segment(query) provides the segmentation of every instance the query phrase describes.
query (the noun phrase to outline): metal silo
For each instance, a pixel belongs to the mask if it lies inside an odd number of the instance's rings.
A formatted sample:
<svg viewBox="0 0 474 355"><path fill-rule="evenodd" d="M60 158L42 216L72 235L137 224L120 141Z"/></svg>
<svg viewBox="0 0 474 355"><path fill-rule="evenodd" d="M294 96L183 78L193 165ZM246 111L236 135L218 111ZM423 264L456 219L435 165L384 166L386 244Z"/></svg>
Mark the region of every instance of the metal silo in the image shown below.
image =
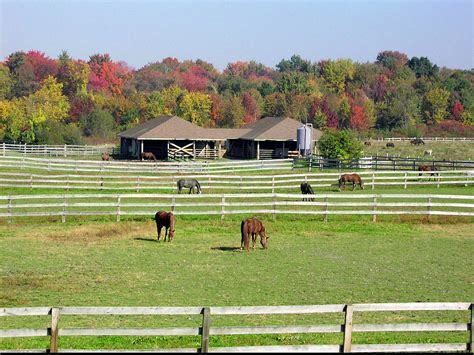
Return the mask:
<svg viewBox="0 0 474 355"><path fill-rule="evenodd" d="M312 151L312 132L313 134L312 124L308 124L308 123L298 128L297 129L297 144L298 150L300 155L305 156L310 155Z"/></svg>

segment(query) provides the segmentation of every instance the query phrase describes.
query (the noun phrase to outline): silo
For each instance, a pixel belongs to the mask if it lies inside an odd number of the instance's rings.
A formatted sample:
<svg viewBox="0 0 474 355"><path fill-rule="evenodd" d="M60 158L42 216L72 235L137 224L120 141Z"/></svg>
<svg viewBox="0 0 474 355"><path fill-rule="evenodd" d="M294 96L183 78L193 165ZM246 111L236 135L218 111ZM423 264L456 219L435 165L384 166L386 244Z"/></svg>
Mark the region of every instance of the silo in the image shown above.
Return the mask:
<svg viewBox="0 0 474 355"><path fill-rule="evenodd" d="M312 124L305 124L305 125L298 128L297 129L297 144L298 150L300 155L307 156L305 155L310 155L312 150Z"/></svg>

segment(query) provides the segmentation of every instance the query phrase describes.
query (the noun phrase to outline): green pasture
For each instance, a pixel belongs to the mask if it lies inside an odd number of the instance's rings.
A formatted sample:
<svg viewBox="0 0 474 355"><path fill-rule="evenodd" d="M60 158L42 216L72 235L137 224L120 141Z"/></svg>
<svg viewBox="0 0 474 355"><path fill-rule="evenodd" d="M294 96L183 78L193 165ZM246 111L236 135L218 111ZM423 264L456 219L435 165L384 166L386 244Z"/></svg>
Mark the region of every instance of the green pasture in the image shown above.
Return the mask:
<svg viewBox="0 0 474 355"><path fill-rule="evenodd" d="M10 224L0 220L0 257L1 277L0 298L2 307L61 306L207 306L280 305L398 302L472 302L474 296L472 219L435 217L431 221L407 216L372 223L368 219L343 216L323 224L320 217L283 215L274 220L268 215L261 215L270 236L268 250L259 248L248 253L240 251L240 221L244 216L228 216L222 221L218 218L178 216L173 243L156 242L155 224L150 218L126 219L118 223L102 218L69 220L64 224L45 219L19 219ZM59 348L142 348L199 346L199 337L60 337ZM199 326L201 317L105 316L97 318L64 316L61 320L62 327L146 327ZM336 344L342 341L340 334L283 335L267 335L211 337L211 346L321 343ZM342 314L337 315L213 317L213 326L239 325L341 324ZM437 342L467 342L468 333L442 333L355 333L354 343ZM468 322L469 312L425 312L420 316L415 312L369 314L356 316L354 323L434 321L439 322ZM48 327L49 317L8 317L2 319L2 328ZM41 338L0 339L0 349L48 348L48 340Z"/></svg>
<svg viewBox="0 0 474 355"><path fill-rule="evenodd" d="M394 156L404 158L417 158L431 160L467 160L465 161L474 160L474 142L450 141L425 141L425 145L414 145L407 141L393 141L395 147L386 147L387 141L377 141L371 140L371 146L363 146L363 156L387 156ZM432 156L428 156L423 153L427 150L432 150Z"/></svg>

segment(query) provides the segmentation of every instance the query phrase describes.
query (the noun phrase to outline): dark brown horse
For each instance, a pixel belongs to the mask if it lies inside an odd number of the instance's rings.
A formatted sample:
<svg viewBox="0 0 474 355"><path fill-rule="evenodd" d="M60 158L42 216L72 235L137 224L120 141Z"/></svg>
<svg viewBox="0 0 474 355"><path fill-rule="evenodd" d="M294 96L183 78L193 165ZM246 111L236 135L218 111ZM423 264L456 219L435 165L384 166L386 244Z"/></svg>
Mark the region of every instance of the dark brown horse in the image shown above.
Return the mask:
<svg viewBox="0 0 474 355"><path fill-rule="evenodd" d="M162 227L165 227L165 235L164 240L166 243L166 236L168 235L168 243L169 241L170 243L173 239L175 230L175 217L173 213L172 212L158 211L155 215L155 219L157 227L157 240L160 241ZM168 234L168 230L169 230L169 234Z"/></svg>
<svg viewBox="0 0 474 355"><path fill-rule="evenodd" d="M371 146L371 142L370 141L366 141L365 140L364 145L369 146Z"/></svg>
<svg viewBox="0 0 474 355"><path fill-rule="evenodd" d="M107 153L103 153L101 157L103 161L109 161L110 159L110 155Z"/></svg>
<svg viewBox="0 0 474 355"><path fill-rule="evenodd" d="M242 220L241 225L241 250L245 249L245 250L249 251L250 237L252 237L253 249L255 249L257 233L260 237L260 242L263 248L266 249L268 248L268 237L266 233L265 228L262 222L258 219L256 217Z"/></svg>
<svg viewBox="0 0 474 355"><path fill-rule="evenodd" d="M310 184L306 182L302 182L304 183L301 183L300 187L302 194L309 194L313 195L314 193L314 192ZM304 196L303 201L314 201L314 198L305 198Z"/></svg>
<svg viewBox="0 0 474 355"><path fill-rule="evenodd" d="M347 182L352 183L353 187L352 186L352 191L354 191L356 185L358 185L363 189L364 189L363 184L361 177L357 174L355 173L351 173L353 174L345 174L341 175L338 181L339 189L340 192L342 186L344 186L344 190Z"/></svg>
<svg viewBox="0 0 474 355"><path fill-rule="evenodd" d="M395 147L395 144L390 142L388 143L386 143L386 147Z"/></svg>
<svg viewBox="0 0 474 355"><path fill-rule="evenodd" d="M434 181L435 177L434 179L435 174L437 176L440 174L436 171L438 171L438 168L434 166L426 165L419 165L418 167L418 171L420 171L419 176L421 177L423 174L423 172L431 172L428 181L432 179L431 178L432 176Z"/></svg>
<svg viewBox="0 0 474 355"><path fill-rule="evenodd" d="M152 152L142 152L141 155L141 160L150 160L157 161L156 157L155 156Z"/></svg>

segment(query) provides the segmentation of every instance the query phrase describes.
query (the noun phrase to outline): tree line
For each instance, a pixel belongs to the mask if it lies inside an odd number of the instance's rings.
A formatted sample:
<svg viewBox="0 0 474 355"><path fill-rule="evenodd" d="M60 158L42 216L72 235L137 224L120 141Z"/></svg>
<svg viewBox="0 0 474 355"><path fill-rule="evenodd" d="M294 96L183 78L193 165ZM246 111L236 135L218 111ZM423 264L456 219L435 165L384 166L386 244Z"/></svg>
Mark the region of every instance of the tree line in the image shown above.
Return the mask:
<svg viewBox="0 0 474 355"><path fill-rule="evenodd" d="M125 62L115 61L107 54L93 54L86 60L71 58L65 50L56 58L50 58L40 51L16 52L9 55L0 64L0 140L10 142L53 144L79 144L87 140L104 141L113 139L118 132L150 119L163 115L176 115L204 127L239 127L267 116L285 116L309 123L322 130L351 130L361 137L383 134L407 136L434 135L474 136L474 71L440 68L425 57L409 57L405 54L388 50L379 53L374 62L358 63L348 59L325 60L314 62L295 55L288 59L282 59L273 69L255 61L229 63L221 73L212 64L199 59L181 61L170 57L133 70Z"/></svg>

